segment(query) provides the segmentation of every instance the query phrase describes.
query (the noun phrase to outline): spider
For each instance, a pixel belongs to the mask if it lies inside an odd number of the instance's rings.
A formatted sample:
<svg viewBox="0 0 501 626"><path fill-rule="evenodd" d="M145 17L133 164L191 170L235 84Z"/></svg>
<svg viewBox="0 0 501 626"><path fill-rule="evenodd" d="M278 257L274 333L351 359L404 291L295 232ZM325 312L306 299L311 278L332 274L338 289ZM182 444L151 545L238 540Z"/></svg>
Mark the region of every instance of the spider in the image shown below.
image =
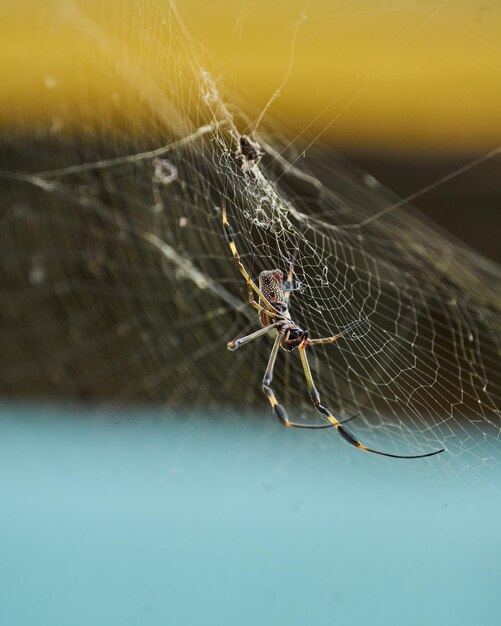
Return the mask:
<svg viewBox="0 0 501 626"><path fill-rule="evenodd" d="M310 429L335 428L346 442L360 450L392 458L408 459L429 457L444 452L444 448L423 454L415 455L396 455L366 447L343 425L359 415L355 415L341 422L333 416L329 409L322 405L320 395L314 384L306 352L307 345L332 344L366 320L356 321L339 334L323 338L310 338L307 330L300 327L291 317L289 310L289 301L292 290L293 271L291 266L285 285L282 271L278 269L263 271L259 274L259 288L253 281L241 261L235 243L235 234L227 219L226 208L223 204L222 211L222 218L224 233L237 267L246 282L250 305L257 311L261 328L248 335L229 342L227 346L229 350L234 350L266 334L273 329L277 333L262 382L262 389L267 397L276 416L283 426ZM289 353L298 349L310 397L315 409L327 419L329 423L309 425L291 422L284 407L279 403L272 387L274 366L280 347ZM258 296L259 302L255 300L254 293Z"/></svg>
<svg viewBox="0 0 501 626"><path fill-rule="evenodd" d="M239 137L239 150L236 154L237 161L244 172L248 172L251 168L259 162L264 154L258 144L245 135Z"/></svg>

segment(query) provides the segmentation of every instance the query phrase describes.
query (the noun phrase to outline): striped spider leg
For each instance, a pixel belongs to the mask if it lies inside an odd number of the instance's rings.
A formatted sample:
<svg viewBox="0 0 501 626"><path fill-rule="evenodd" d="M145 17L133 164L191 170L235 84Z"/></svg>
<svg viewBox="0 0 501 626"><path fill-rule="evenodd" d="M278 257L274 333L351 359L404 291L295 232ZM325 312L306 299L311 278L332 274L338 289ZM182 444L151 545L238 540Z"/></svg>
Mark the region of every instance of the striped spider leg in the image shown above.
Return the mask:
<svg viewBox="0 0 501 626"><path fill-rule="evenodd" d="M228 222L225 205L222 209L223 229L235 263L246 282L250 306L257 310L261 328L248 335L229 342L226 346L232 351L265 335L271 330L275 330L276 336L262 383L262 388L277 418L284 426L309 429L330 428L334 427L346 442L360 450L392 458L408 459L429 457L443 452L444 448L427 453L416 455L401 455L391 454L367 447L360 442L343 424L354 419L356 415L342 421L335 418L329 409L322 405L320 395L314 383L309 364L306 349L308 345L330 344L344 336L366 320L358 320L336 335L324 338L310 339L307 330L302 328L292 320L289 310L289 301L292 290L293 270L291 265L285 287L283 280L283 273L278 269L263 271L259 274L258 287L253 281L241 261L235 242L235 234ZM314 425L297 424L289 420L286 410L278 401L272 386L274 368L279 348L289 352L298 349L311 401L316 410L330 423ZM254 293L259 297L259 302L255 301Z"/></svg>

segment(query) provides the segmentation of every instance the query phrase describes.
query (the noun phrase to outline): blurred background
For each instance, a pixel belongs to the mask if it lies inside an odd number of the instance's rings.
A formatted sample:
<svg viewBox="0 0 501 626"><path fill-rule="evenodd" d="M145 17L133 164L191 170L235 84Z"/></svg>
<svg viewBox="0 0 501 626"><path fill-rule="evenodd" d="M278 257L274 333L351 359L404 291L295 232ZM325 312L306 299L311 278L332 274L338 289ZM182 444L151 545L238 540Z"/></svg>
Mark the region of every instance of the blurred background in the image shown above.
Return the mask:
<svg viewBox="0 0 501 626"><path fill-rule="evenodd" d="M501 4L487 1L170 1L25 0L2 3L0 25L0 346L0 590L0 623L20 625L214 623L326 624L497 624L500 503L500 263L501 57ZM225 343L256 323L245 305L245 290L222 237L219 205L227 200L243 257L255 273L270 266L287 267L291 246L299 241L297 314L318 336L369 313L373 324L363 339L311 357L319 388L341 415L363 414L356 422L356 434L378 447L401 453L425 452L445 445L447 453L422 461L395 461L362 454L328 431L306 432L283 429L274 421L259 386L270 348L266 342L229 354ZM279 394L290 411L306 420L312 417L299 365L288 360L276 375ZM265 149L258 176L244 172L235 158L239 133L257 137ZM291 223L284 229L271 189L290 204ZM154 158L167 158L174 185L158 176Z"/></svg>
<svg viewBox="0 0 501 626"><path fill-rule="evenodd" d="M310 142L321 140L402 197L412 195L500 146L501 64L499 45L501 14L497 1L442 2L427 0L416 2L343 1L231 2L178 2L170 14L169 3L145 1L139 8L135 2L65 2L50 0L43 2L5 2L2 8L0 123L5 129L34 130L38 134L76 131L91 136L125 126L133 132L148 134L160 111L163 88L174 88L178 98L193 92L193 76L177 75L170 65L175 58L178 68L193 54L214 77L223 96L237 105L254 121L268 105L267 113L286 121L292 137ZM499 189L497 185L498 157L439 185L414 200L415 206L467 243L499 263ZM187 39L177 36L166 39L170 21L180 18L187 28Z"/></svg>

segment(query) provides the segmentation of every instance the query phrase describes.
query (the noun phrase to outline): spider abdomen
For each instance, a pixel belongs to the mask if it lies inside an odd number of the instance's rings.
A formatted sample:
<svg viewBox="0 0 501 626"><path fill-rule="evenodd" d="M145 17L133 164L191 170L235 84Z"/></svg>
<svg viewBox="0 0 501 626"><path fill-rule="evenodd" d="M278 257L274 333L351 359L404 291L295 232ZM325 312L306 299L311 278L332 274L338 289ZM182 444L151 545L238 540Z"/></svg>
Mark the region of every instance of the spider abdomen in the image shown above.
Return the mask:
<svg viewBox="0 0 501 626"><path fill-rule="evenodd" d="M263 271L259 274L259 290L269 303L281 313L287 312L287 306L285 303L285 293L283 287L283 273L278 269ZM273 318L261 311L259 317L260 322L263 327L268 326L273 323ZM266 303L260 298L259 304L266 309Z"/></svg>

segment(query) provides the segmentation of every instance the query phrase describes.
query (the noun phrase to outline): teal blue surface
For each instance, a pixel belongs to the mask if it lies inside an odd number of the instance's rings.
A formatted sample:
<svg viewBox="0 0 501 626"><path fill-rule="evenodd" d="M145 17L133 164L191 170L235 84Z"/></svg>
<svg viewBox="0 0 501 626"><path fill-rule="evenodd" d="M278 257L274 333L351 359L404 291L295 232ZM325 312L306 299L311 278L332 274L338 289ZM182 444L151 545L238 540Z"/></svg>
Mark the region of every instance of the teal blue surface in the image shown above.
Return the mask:
<svg viewBox="0 0 501 626"><path fill-rule="evenodd" d="M237 624L244 625L436 625L499 625L501 565L501 508L492 475L487 482L473 469L470 477L451 460L394 461L359 453L329 431L305 432L283 429L272 420L238 417L106 412L80 414L67 411L4 407L0 415L0 625L5 626L88 626Z"/></svg>

